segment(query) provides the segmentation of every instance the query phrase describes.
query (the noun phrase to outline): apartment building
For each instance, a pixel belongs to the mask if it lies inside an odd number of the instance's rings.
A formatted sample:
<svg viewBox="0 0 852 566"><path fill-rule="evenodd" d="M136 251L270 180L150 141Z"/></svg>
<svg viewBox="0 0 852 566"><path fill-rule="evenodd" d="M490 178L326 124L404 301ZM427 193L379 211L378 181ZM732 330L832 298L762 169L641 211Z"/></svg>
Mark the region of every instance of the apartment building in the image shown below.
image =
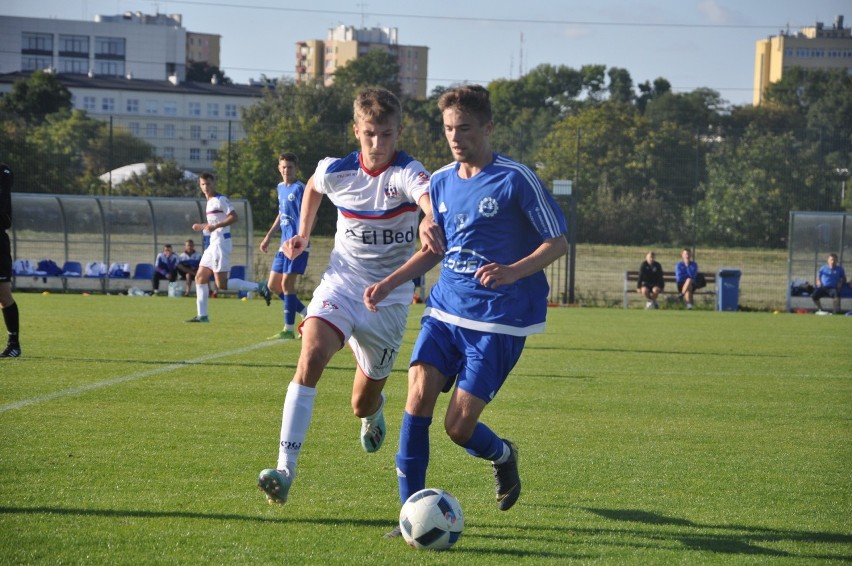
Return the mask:
<svg viewBox="0 0 852 566"><path fill-rule="evenodd" d="M262 96L262 87L253 85L225 85L212 83L178 82L175 78L157 81L118 77L94 77L59 73L56 78L71 91L73 107L84 111L93 118L111 122L114 128L121 128L152 145L157 156L175 161L183 168L196 172L212 168L219 149L228 140L237 141L245 137L240 118L242 109L259 101ZM11 91L14 82L28 78L30 73L17 72L0 76L0 94Z"/></svg>
<svg viewBox="0 0 852 566"><path fill-rule="evenodd" d="M34 71L52 72L71 91L73 107L85 111L92 117L112 122L113 127L125 129L153 146L157 155L165 159L174 159L183 168L198 172L212 167L220 146L229 139L238 140L244 137L240 122L240 109L259 101L261 86L185 82L187 62L202 62L218 66L220 35L186 32L180 15L148 15L128 12L118 16L96 16L93 22L0 16L0 93L10 92L13 82L26 79Z"/></svg>
<svg viewBox="0 0 852 566"><path fill-rule="evenodd" d="M326 86L333 82L333 74L339 68L373 50L382 50L396 58L400 69L399 79L403 94L410 97L423 98L427 96L428 47L404 45L398 43L398 28L357 28L349 26L342 25L329 29L325 40L314 39L296 42L296 81L300 83L320 78Z"/></svg>
<svg viewBox="0 0 852 566"><path fill-rule="evenodd" d="M783 31L778 34L756 42L755 57L753 105L759 105L767 86L781 79L785 70L795 67L806 69L836 69L852 73L852 29L844 26L844 17L839 15L832 26L827 27L821 22L816 22L815 26L803 28L798 32Z"/></svg>

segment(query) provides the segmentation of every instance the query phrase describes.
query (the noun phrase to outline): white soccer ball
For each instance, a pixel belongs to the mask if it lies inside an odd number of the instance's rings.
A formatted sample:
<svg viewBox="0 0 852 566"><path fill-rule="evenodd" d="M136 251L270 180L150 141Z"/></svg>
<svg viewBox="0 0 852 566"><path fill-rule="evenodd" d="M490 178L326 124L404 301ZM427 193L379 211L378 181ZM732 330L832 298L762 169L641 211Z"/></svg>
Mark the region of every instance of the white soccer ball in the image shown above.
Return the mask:
<svg viewBox="0 0 852 566"><path fill-rule="evenodd" d="M410 496L401 509L399 523L402 535L408 545L416 549L437 550L443 550L448 549L454 545L461 535L464 525L464 517L458 500L450 493L440 489L428 488L419 491Z"/></svg>

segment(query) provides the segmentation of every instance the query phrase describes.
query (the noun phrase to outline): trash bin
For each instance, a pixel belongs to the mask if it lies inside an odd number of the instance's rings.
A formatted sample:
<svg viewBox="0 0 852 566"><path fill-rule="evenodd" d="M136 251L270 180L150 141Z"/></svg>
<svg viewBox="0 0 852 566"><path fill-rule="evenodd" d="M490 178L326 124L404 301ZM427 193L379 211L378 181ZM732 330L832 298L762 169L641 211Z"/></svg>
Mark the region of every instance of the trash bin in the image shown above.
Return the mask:
<svg viewBox="0 0 852 566"><path fill-rule="evenodd" d="M717 306L716 310L723 311L738 311L739 284L741 275L741 271L737 269L723 269L718 270L717 277Z"/></svg>

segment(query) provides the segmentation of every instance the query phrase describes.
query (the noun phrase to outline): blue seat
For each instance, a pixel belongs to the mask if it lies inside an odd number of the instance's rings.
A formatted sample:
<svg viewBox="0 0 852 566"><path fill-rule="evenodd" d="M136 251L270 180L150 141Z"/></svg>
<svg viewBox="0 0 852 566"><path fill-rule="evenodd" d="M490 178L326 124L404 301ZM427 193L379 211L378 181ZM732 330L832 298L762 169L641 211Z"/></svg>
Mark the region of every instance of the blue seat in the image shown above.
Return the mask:
<svg viewBox="0 0 852 566"><path fill-rule="evenodd" d="M66 261L63 266L62 273L63 277L81 277L83 273L83 269L81 263L76 261Z"/></svg>
<svg viewBox="0 0 852 566"><path fill-rule="evenodd" d="M241 279L245 280L245 266L241 265L237 265L230 268L229 278Z"/></svg>
<svg viewBox="0 0 852 566"><path fill-rule="evenodd" d="M153 264L147 263L138 263L135 267L132 279L137 280L143 280L152 281L154 273L154 268Z"/></svg>

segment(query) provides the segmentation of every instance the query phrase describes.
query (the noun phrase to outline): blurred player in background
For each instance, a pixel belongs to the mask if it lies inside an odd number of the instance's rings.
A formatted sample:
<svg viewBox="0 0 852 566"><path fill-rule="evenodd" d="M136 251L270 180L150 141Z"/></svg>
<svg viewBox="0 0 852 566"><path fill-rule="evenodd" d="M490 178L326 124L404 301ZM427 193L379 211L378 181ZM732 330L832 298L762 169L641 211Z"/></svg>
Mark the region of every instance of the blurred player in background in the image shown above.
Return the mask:
<svg viewBox="0 0 852 566"><path fill-rule="evenodd" d="M199 187L207 200L206 211L206 222L193 224L192 229L209 237L209 244L203 252L196 275L197 315L186 322L195 323L209 323L208 312L209 289L208 284L212 276L219 290L232 289L251 292L255 291L262 295L268 306L271 302L271 294L265 282L257 283L228 277L231 265L232 240L230 226L238 221L237 213L226 196L218 193L215 188L215 178L212 173L204 172L199 176Z"/></svg>
<svg viewBox="0 0 852 566"><path fill-rule="evenodd" d="M185 241L184 251L179 254L178 259L177 270L186 283L186 290L185 295L189 297L191 290L191 285L194 280L200 263L201 255L194 247L194 242L191 238Z"/></svg>
<svg viewBox="0 0 852 566"><path fill-rule="evenodd" d="M7 230L11 229L12 217L11 192L13 184L13 172L7 164L0 164L0 305L8 335L7 345L0 355L3 358L9 358L20 357L22 352L19 340L19 311L11 290L12 266L11 245Z"/></svg>
<svg viewBox="0 0 852 566"><path fill-rule="evenodd" d="M267 284L270 291L281 299L283 307L284 328L270 338L287 340L295 338L295 319L297 313L304 316L306 312L305 307L296 294L298 277L306 272L309 255L309 247L295 259L290 260L279 246L272 263ZM281 234L280 246L297 234L303 195L305 188L304 183L297 180L298 158L294 153L284 152L278 156L278 170L283 180L277 185L278 213L272 225L260 245L260 251L267 253L272 235L280 228Z"/></svg>

